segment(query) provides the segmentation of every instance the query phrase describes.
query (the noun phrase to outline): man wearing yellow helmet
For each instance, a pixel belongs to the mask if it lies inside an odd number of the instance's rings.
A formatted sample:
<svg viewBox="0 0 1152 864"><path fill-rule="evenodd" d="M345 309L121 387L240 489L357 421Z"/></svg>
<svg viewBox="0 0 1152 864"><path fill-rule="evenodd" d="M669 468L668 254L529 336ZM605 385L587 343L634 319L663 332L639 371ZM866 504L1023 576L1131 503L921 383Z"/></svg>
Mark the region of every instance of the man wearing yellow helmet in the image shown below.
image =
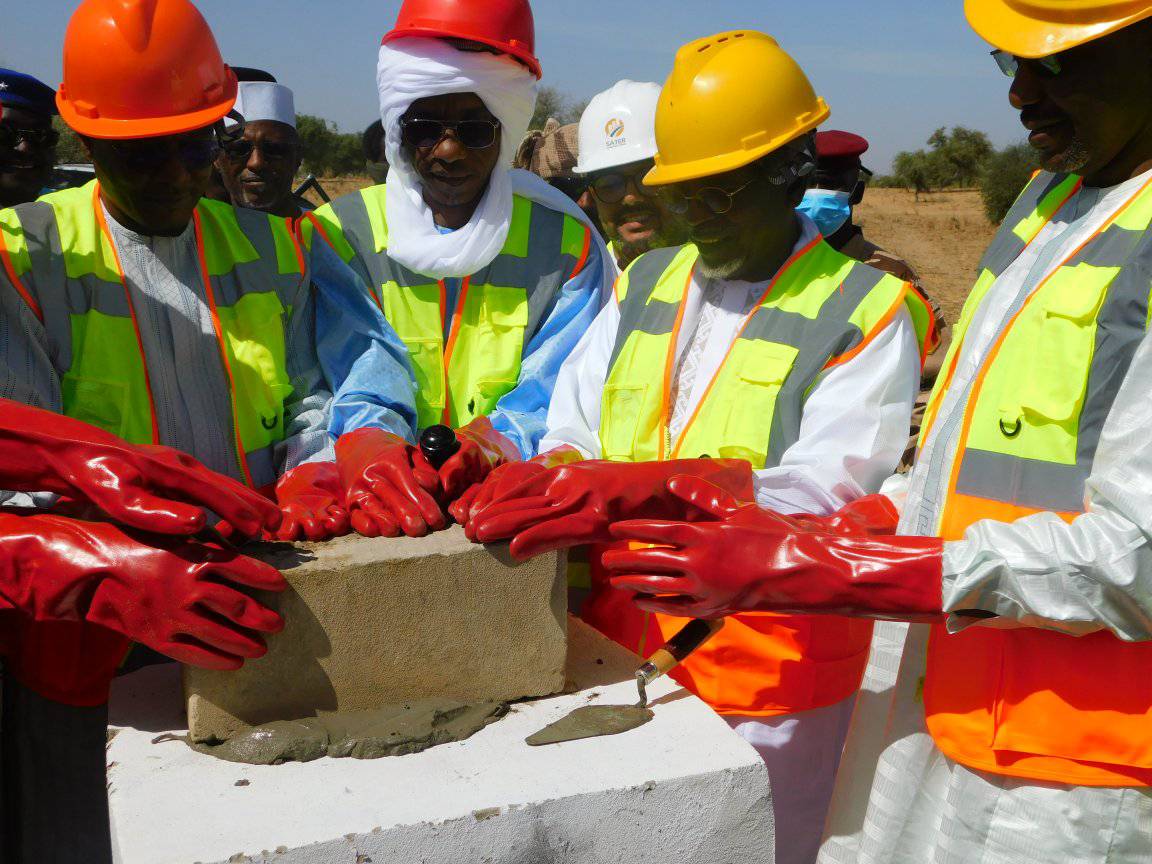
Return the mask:
<svg viewBox="0 0 1152 864"><path fill-rule="evenodd" d="M824 242L814 224L796 211L815 163L813 131L830 113L797 64L766 34L736 30L682 47L655 110L656 166L643 180L683 217L692 244L641 254L618 280L615 295L560 372L542 451L588 460L549 470L538 464L498 468L473 505L468 532L482 541L513 537L512 552L521 559L551 548L611 541L607 526L616 519L687 516L692 509L666 491L667 479L684 472L711 479L761 506L793 512L829 512L875 490L900 461L921 363L914 316L927 328L929 313L907 283L840 254ZM843 735L867 657L871 625L837 619L738 616L682 666L678 678L702 697L763 754L773 783L778 863L807 864L816 855ZM640 654L654 649L686 623L680 616L648 616L606 582L594 556L592 591L583 609L585 620Z"/></svg>
<svg viewBox="0 0 1152 864"><path fill-rule="evenodd" d="M618 587L645 594L644 609L710 617L751 611L854 615L934 626L882 625L845 754L821 862L976 862L998 864L1148 861L1152 800L1152 436L1149 288L1152 269L1152 1L1137 0L966 0L967 16L1013 81L1009 93L1043 165L1006 217L984 260L930 403L913 474L890 481L871 506L892 512L887 537L816 519L798 523L718 496L690 478L670 481L678 496L707 503L716 522L616 525L615 537L675 546L621 553L605 561Z"/></svg>

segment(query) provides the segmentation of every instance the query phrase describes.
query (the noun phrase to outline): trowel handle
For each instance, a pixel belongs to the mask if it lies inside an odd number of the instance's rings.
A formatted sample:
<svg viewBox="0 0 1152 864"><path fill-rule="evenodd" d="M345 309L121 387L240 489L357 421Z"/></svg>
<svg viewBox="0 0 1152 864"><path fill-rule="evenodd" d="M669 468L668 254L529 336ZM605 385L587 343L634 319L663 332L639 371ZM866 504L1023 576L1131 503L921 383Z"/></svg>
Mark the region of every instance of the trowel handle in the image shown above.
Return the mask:
<svg viewBox="0 0 1152 864"><path fill-rule="evenodd" d="M690 656L696 650L707 642L724 627L725 618L714 620L693 619L672 637L641 666L637 674L643 677L646 683L650 683L669 672Z"/></svg>
<svg viewBox="0 0 1152 864"><path fill-rule="evenodd" d="M420 437L419 444L420 449L425 458L438 471L454 454L460 450L461 444L454 430L445 425L434 425L424 430Z"/></svg>

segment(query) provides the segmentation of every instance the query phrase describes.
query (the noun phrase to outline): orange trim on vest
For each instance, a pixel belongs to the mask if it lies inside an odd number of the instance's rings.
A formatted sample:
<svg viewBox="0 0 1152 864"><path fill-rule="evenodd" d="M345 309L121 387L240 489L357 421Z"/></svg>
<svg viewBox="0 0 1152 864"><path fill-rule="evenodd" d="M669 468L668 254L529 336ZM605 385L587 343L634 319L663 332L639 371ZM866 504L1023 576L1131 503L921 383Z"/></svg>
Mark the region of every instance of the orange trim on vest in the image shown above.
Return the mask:
<svg viewBox="0 0 1152 864"><path fill-rule="evenodd" d="M445 403L441 422L451 426L450 413L452 405L449 374L451 360L457 341L464 308L471 282L471 276L462 278L460 290L452 316L451 326L443 354L444 393ZM442 327L447 313L446 304L446 285L444 280L440 280Z"/></svg>
<svg viewBox="0 0 1152 864"><path fill-rule="evenodd" d="M825 371L846 363L858 356L895 318L899 311L905 304L905 298L902 294L883 315L870 334L866 334L861 343L828 361L824 367ZM925 360L926 352L920 351L920 364L922 370Z"/></svg>
<svg viewBox="0 0 1152 864"><path fill-rule="evenodd" d="M582 252L578 261L567 281L569 281L577 276L583 269L589 256L592 241L591 230L585 226L585 234Z"/></svg>
<svg viewBox="0 0 1152 864"><path fill-rule="evenodd" d="M238 458L238 463L248 488L255 488L246 457L246 451L239 427L235 381L225 346L225 338L218 314L217 306L207 264L199 210L192 212L198 260L200 266L211 318L216 336L221 359L229 382L230 401L233 413L233 432Z"/></svg>
<svg viewBox="0 0 1152 864"><path fill-rule="evenodd" d="M149 405L153 444L160 444L154 399L148 369L147 357L143 344L134 302L130 293L118 251L107 224L99 195L99 183L93 185L93 204L99 227L111 250L116 264L117 273L122 285L142 362L142 366Z"/></svg>
<svg viewBox="0 0 1152 864"><path fill-rule="evenodd" d="M42 309L16 273L15 268L11 260L2 232L0 232L0 260L11 283L40 322L43 323Z"/></svg>

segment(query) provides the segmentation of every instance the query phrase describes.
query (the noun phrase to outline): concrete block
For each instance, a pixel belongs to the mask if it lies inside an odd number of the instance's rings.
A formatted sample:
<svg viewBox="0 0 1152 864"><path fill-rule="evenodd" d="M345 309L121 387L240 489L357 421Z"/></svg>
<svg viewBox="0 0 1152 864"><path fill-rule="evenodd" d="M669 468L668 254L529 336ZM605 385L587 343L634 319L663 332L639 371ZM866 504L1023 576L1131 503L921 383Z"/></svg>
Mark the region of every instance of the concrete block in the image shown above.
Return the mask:
<svg viewBox="0 0 1152 864"><path fill-rule="evenodd" d="M507 701L553 694L563 689L566 648L565 566L561 554L544 555L521 565L513 561L504 547L483 547L468 542L459 527L423 538L371 539L351 537L324 544L267 547L257 555L282 570L291 587L285 594L264 598L286 618L286 630L270 639L268 655L229 674L188 668L185 674L189 727L194 741L222 740L242 726L315 716L318 711L369 710L409 700L440 697L472 701Z"/></svg>
<svg viewBox="0 0 1152 864"><path fill-rule="evenodd" d="M181 730L179 687L173 667L150 667L115 681L109 719L118 730L108 750L109 802L117 864L480 864L773 864L774 826L767 770L758 755L712 709L668 678L650 687L654 720L629 733L542 747L527 746L524 738L581 705L634 703L636 657L575 619L570 624L568 678L578 692L516 705L507 716L468 739L415 754L368 761L329 758L272 767L230 764L158 735Z"/></svg>

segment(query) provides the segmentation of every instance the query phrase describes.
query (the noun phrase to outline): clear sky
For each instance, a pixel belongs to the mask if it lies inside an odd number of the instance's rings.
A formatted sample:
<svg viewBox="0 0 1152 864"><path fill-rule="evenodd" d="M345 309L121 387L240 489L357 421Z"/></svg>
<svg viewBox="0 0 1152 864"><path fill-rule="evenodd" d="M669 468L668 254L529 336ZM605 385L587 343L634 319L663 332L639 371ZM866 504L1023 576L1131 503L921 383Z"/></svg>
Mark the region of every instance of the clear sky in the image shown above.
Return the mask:
<svg viewBox="0 0 1152 864"><path fill-rule="evenodd" d="M864 134L874 145L865 161L878 172L886 171L896 151L919 148L937 126L965 125L987 131L997 146L1021 140L1025 134L1007 100L1008 80L998 73L985 45L965 24L962 0L579 0L534 0L538 45L547 83L574 97L587 98L622 78L663 82L679 44L721 30L745 27L771 32L800 63L833 110L826 128L844 128ZM395 19L400 0L200 0L199 6L214 29L228 63L266 68L295 90L299 112L327 117L346 131L359 131L376 117L374 70L379 39ZM54 86L60 81L61 42L73 1L39 0L17 5L0 26L0 65L33 73Z"/></svg>

